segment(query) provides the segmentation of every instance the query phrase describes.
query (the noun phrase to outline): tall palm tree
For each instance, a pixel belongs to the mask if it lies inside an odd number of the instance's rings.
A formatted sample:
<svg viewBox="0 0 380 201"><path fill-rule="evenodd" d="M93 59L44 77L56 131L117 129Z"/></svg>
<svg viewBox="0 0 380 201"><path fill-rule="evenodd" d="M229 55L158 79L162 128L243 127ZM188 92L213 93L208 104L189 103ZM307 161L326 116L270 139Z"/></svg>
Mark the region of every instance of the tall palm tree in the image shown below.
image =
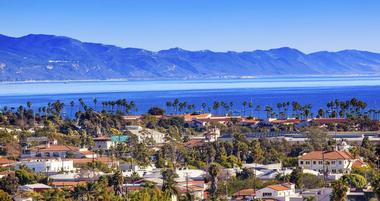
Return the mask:
<svg viewBox="0 0 380 201"><path fill-rule="evenodd" d="M169 168L162 172L162 177L163 181L162 190L163 191L171 195L177 195L178 193L178 191L175 186L175 180L174 180L177 176L173 169L169 169Z"/></svg>
<svg viewBox="0 0 380 201"><path fill-rule="evenodd" d="M219 174L219 168L217 164L213 163L212 163L209 168L208 170L209 176L210 174L211 180L210 193L210 197L212 201L218 200L217 199L218 197L217 192L217 188L218 178L217 178Z"/></svg>

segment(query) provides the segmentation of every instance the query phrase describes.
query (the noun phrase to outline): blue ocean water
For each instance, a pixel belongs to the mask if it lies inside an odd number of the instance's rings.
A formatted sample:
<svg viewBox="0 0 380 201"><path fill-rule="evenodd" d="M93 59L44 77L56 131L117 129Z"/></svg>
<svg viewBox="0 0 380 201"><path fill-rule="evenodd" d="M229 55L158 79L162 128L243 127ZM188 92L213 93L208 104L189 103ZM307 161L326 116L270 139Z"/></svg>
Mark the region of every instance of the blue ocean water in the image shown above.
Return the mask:
<svg viewBox="0 0 380 201"><path fill-rule="evenodd" d="M215 101L233 102L232 111L241 112L243 107L242 101L252 101L254 106L259 105L263 108L267 105L272 106L275 110L277 102L287 102L297 101L303 104L312 104L314 113L320 108L325 107L327 102L335 99L344 100L348 100L354 97L367 102L369 108L376 109L380 109L380 77L374 76L367 77L302 77L290 78L286 77L268 78L242 79L220 80L172 80L168 81L164 80L148 81L79 81L57 82L34 82L12 83L0 83L0 107L6 106L15 107L22 105L26 105L26 101L32 101L34 109L48 103L59 99L67 105L73 100L83 99L88 105L93 106L93 99L97 97L98 103L98 109L102 108L100 102L107 100L127 99L129 101L134 101L139 109L133 113L142 113L147 111L150 107L155 106L166 108L166 101L171 101L177 98L181 101L185 101L189 104L196 104L196 109L200 109L203 102L212 107L212 103ZM75 107L79 107L77 101ZM69 107L65 109L68 111Z"/></svg>

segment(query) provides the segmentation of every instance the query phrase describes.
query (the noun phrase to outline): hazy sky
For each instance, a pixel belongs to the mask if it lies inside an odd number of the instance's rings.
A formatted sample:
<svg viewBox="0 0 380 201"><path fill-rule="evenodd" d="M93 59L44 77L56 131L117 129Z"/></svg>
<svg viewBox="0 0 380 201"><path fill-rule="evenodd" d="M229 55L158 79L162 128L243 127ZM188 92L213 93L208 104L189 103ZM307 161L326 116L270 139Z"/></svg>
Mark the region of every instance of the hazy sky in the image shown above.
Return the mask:
<svg viewBox="0 0 380 201"><path fill-rule="evenodd" d="M191 50L199 50L208 49L216 51L239 51L259 49L267 49L287 46L299 49L306 52L325 50L357 49L380 52L380 0L244 0L150 0L137 0L133 1L121 0L0 0L0 33L12 36L20 36L32 33L52 34L68 36L84 41L112 44L124 47L137 47L152 50L167 49L173 47L179 47Z"/></svg>

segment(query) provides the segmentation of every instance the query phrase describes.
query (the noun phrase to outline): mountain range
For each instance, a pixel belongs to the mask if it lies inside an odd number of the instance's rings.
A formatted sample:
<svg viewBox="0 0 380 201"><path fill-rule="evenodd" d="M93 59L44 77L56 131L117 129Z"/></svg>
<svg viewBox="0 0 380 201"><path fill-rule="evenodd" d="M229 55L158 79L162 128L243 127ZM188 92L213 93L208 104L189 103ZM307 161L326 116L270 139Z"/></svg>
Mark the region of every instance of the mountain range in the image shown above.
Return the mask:
<svg viewBox="0 0 380 201"><path fill-rule="evenodd" d="M123 79L188 79L244 77L255 76L299 76L322 75L369 75L380 74L380 54L365 51L353 50L346 50L335 52L323 51L307 54L295 49L287 47L274 49L239 52L230 51L226 52L215 52L207 50L199 51L189 51L178 48L174 48L155 52L136 48L123 48L111 45L83 42L68 37L37 34L32 34L17 38L0 35L0 81L46 80L70 80Z"/></svg>

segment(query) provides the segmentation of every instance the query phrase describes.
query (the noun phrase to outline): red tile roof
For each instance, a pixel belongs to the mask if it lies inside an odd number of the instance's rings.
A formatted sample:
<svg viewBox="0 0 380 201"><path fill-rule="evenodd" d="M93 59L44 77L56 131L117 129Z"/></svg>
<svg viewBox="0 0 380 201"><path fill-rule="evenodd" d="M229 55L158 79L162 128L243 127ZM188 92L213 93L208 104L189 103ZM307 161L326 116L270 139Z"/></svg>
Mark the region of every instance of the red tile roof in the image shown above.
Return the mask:
<svg viewBox="0 0 380 201"><path fill-rule="evenodd" d="M47 146L44 145L38 146L31 148L31 150L48 151L71 151L75 152L79 151L79 148L77 147L72 146L68 145L53 145L55 144Z"/></svg>
<svg viewBox="0 0 380 201"><path fill-rule="evenodd" d="M203 144L203 140L199 139L192 139L184 143L185 146L190 147L198 146Z"/></svg>
<svg viewBox="0 0 380 201"><path fill-rule="evenodd" d="M4 157L0 157L0 165L8 165L16 163L16 161L12 160L10 160Z"/></svg>
<svg viewBox="0 0 380 201"><path fill-rule="evenodd" d="M347 121L347 119L341 118L317 118L313 120L315 123L320 124L327 124L342 123L346 123Z"/></svg>
<svg viewBox="0 0 380 201"><path fill-rule="evenodd" d="M300 160L324 160L322 159L328 160L347 159L354 159L354 158L349 152L345 151L333 151L327 152L317 151L313 151L299 157Z"/></svg>
<svg viewBox="0 0 380 201"><path fill-rule="evenodd" d="M270 188L277 191L282 191L289 190L291 189L287 186L289 185L283 184L277 184L275 185L266 186L268 187L266 188Z"/></svg>
<svg viewBox="0 0 380 201"><path fill-rule="evenodd" d="M256 194L255 190L253 189L243 189L233 194L234 197L243 196L255 196Z"/></svg>

